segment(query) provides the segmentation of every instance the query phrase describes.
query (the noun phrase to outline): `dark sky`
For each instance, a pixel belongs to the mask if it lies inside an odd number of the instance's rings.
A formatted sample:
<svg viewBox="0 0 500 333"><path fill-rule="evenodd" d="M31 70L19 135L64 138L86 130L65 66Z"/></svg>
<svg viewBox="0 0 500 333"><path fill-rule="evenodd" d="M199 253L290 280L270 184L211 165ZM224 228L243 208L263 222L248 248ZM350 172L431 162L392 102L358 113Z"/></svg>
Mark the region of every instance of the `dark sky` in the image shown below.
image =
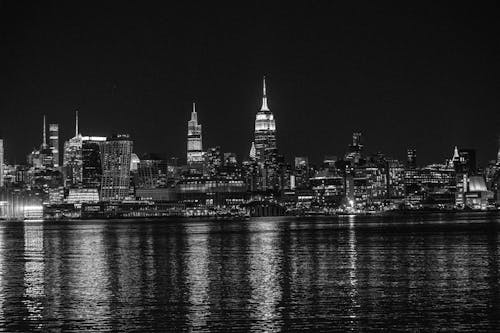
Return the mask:
<svg viewBox="0 0 500 333"><path fill-rule="evenodd" d="M499 12L496 7L444 6L417 4L384 5L356 2L353 6L333 4L329 1L304 1L301 6L273 5L269 1L225 4L210 1L207 5L170 3L152 5L147 2L31 1L0 1L0 133L4 137L9 162L22 161L27 152L40 144L42 114L61 125L61 142L73 135L73 113L79 109L83 134L108 135L115 132L128 132L134 137L136 153L156 152L180 156L185 154L185 134L192 101L196 101L200 119L203 125L204 147L219 145L225 150L247 155L252 138L255 114L261 105L261 75L268 75L269 104L277 119L278 145L285 156L306 155L317 161L324 155L342 155L353 131L362 131L367 150L403 158L407 147L416 147L419 162L441 161L452 154L453 146L477 148L480 162L495 158L499 131L500 92L500 40L497 29Z"/></svg>

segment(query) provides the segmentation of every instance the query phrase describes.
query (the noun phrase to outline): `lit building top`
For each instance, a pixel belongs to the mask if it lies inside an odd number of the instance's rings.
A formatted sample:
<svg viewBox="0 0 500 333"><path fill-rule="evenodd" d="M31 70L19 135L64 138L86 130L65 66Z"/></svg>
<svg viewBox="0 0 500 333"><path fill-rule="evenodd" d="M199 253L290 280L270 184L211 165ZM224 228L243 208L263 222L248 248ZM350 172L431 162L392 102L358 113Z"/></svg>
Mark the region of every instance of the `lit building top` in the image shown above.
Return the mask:
<svg viewBox="0 0 500 333"><path fill-rule="evenodd" d="M481 176L471 176L469 182L469 191L472 192L482 192L487 191L487 187L484 178Z"/></svg>
<svg viewBox="0 0 500 333"><path fill-rule="evenodd" d="M191 118L188 122L187 139L187 158L188 164L195 163L199 163L203 162L202 134L202 125L198 123L197 114L195 107L195 103L193 103L193 108L191 114Z"/></svg>
<svg viewBox="0 0 500 333"><path fill-rule="evenodd" d="M81 139L83 141L90 141L99 142L103 142L107 140L107 137L97 136L82 136Z"/></svg>
<svg viewBox="0 0 500 333"><path fill-rule="evenodd" d="M270 111L268 107L267 102L266 85L265 77L264 75L263 82L263 99L262 104L261 111Z"/></svg>
<svg viewBox="0 0 500 333"><path fill-rule="evenodd" d="M262 106L259 112L257 112L255 122L255 138L254 142L255 146L255 156L258 161L263 161L271 154L276 151L276 125L274 116L268 106L266 84L265 75L263 81L263 89Z"/></svg>

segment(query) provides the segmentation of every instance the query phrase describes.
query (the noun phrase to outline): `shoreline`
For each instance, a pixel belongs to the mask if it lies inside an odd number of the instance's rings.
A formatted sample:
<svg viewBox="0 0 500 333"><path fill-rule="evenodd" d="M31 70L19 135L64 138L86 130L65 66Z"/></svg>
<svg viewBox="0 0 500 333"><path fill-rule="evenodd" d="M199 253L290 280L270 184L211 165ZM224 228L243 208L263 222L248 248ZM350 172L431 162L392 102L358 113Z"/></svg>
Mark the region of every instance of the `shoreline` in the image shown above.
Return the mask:
<svg viewBox="0 0 500 333"><path fill-rule="evenodd" d="M259 216L240 215L230 216L216 216L212 215L204 216L191 216L179 215L157 216L124 216L102 217L87 217L83 218L79 217L38 218L28 219L0 219L0 223L31 222L61 222L96 221L94 220L105 221L136 220L152 220L156 221L177 219L189 221L202 219L212 221L246 221L258 218L275 218L279 217L294 218L300 218L353 217L388 217L411 216L442 215L459 215L474 214L495 215L500 214L500 210L430 210L400 210L373 212L362 212L350 213L346 212L331 214L308 214Z"/></svg>

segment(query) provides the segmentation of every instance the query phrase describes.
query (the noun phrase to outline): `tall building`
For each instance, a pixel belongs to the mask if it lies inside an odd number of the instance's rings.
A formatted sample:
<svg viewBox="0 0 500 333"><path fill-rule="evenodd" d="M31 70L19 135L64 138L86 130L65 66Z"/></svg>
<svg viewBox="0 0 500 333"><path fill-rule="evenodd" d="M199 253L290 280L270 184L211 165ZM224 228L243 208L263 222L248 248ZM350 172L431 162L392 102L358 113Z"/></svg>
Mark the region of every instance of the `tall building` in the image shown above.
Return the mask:
<svg viewBox="0 0 500 333"><path fill-rule="evenodd" d="M294 165L296 169L299 168L306 168L306 170L309 166L309 162L308 157L295 157L294 161Z"/></svg>
<svg viewBox="0 0 500 333"><path fill-rule="evenodd" d="M294 178L294 183L295 181L294 187L298 189L304 189L309 188L310 182L310 176L311 176L309 168L309 161L308 157L301 156L303 157L294 157L294 168L293 172Z"/></svg>
<svg viewBox="0 0 500 333"><path fill-rule="evenodd" d="M0 139L0 188L4 186L4 150L3 139Z"/></svg>
<svg viewBox="0 0 500 333"><path fill-rule="evenodd" d="M416 150L412 148L408 148L410 149L407 149L407 167L410 168L415 168L416 166L416 160L417 156L416 154Z"/></svg>
<svg viewBox="0 0 500 333"><path fill-rule="evenodd" d="M169 165L167 161L163 158L156 154L150 153L146 153L141 156L139 165L136 174L134 178L134 184L136 189L144 189L167 188L169 179L168 174Z"/></svg>
<svg viewBox="0 0 500 333"><path fill-rule="evenodd" d="M220 146L216 146L208 149L205 155L205 162L206 166L205 169L207 174L212 177L216 175L223 164L223 155L221 151Z"/></svg>
<svg viewBox="0 0 500 333"><path fill-rule="evenodd" d="M82 183L82 167L83 163L82 156L82 136L79 132L78 123L78 112L76 112L75 117L75 136L67 141L66 141L64 145L63 158L63 167L64 187L81 187Z"/></svg>
<svg viewBox="0 0 500 333"><path fill-rule="evenodd" d="M49 147L52 153L54 167L59 167L60 160L59 157L59 125L57 124L49 124Z"/></svg>
<svg viewBox="0 0 500 333"><path fill-rule="evenodd" d="M101 194L101 200L106 201L119 201L124 199L129 195L130 179L130 167L133 143L128 134L119 134L102 143L102 148L101 152L102 158L102 171Z"/></svg>
<svg viewBox="0 0 500 333"><path fill-rule="evenodd" d="M82 136L82 184L83 188L92 189L96 189L100 191L102 177L101 148L102 144L106 141L107 137L87 136Z"/></svg>
<svg viewBox="0 0 500 333"><path fill-rule="evenodd" d="M46 137L46 117L47 116L43 115L43 132L42 136L43 140L42 143L41 150L47 149L48 147Z"/></svg>
<svg viewBox="0 0 500 333"><path fill-rule="evenodd" d="M46 135L46 118L44 114L43 119L43 126L42 139L42 143L39 149L34 149L28 156L28 164L29 164L36 168L50 168L54 166L54 159L52 151L47 144Z"/></svg>
<svg viewBox="0 0 500 333"><path fill-rule="evenodd" d="M459 149L455 146L453 156L450 161L450 165L454 167L456 172L465 174L470 175L475 174L476 170L476 153L474 149Z"/></svg>
<svg viewBox="0 0 500 333"><path fill-rule="evenodd" d="M270 159L272 155L277 154L276 135L276 126L274 116L268 107L266 89L266 81L264 75L263 82L263 92L262 105L260 111L256 114L255 127L255 138L254 142L255 146L255 154L257 162L263 162Z"/></svg>
<svg viewBox="0 0 500 333"><path fill-rule="evenodd" d="M500 164L500 137L499 135L498 141L498 145L497 160L497 164Z"/></svg>
<svg viewBox="0 0 500 333"><path fill-rule="evenodd" d="M252 142L250 150L249 155L250 160L255 161L256 157L256 151L255 144L256 143Z"/></svg>
<svg viewBox="0 0 500 333"><path fill-rule="evenodd" d="M353 133L353 141L352 145L355 147L359 147L360 151L361 150L363 146L362 147L361 137L362 135L360 134L362 133L357 132Z"/></svg>
<svg viewBox="0 0 500 333"><path fill-rule="evenodd" d="M477 169L476 160L476 153L475 149L459 149L459 151L460 161L462 166L462 170L470 175L471 175L475 174Z"/></svg>
<svg viewBox="0 0 500 333"><path fill-rule="evenodd" d="M193 103L193 107L191 115L191 119L188 121L187 142L187 161L188 165L197 164L201 164L204 160L204 155L202 145L202 125L198 123L197 114L195 107L195 103Z"/></svg>
<svg viewBox="0 0 500 333"><path fill-rule="evenodd" d="M352 142L353 143L348 146L348 150L345 156L345 159L352 162L357 163L361 157L361 154L363 149L363 145L361 140L362 136L360 132L354 132L352 136Z"/></svg>

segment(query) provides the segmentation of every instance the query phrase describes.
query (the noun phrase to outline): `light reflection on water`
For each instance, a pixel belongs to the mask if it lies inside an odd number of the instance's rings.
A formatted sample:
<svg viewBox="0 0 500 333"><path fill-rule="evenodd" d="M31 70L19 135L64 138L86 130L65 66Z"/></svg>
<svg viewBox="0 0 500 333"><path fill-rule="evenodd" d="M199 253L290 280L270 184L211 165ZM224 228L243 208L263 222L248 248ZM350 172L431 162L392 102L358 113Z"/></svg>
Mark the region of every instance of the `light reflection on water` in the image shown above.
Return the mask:
<svg viewBox="0 0 500 333"><path fill-rule="evenodd" d="M187 240L186 260L187 264L186 276L189 295L189 308L187 314L187 319L190 324L190 331L199 331L206 330L208 326L207 321L210 310L209 299L209 282L208 278L209 266L209 245L208 241L209 233L209 225L203 223L197 233L190 233L186 234Z"/></svg>
<svg viewBox="0 0 500 333"><path fill-rule="evenodd" d="M249 274L251 293L250 306L249 308L251 316L252 326L252 331L276 332L280 330L280 322L277 307L281 297L281 287L279 284L279 278L281 278L281 261L282 257L278 251L278 225L274 223L257 222L253 225L248 252L248 257L250 268Z"/></svg>
<svg viewBox="0 0 500 333"><path fill-rule="evenodd" d="M245 221L168 220L162 221L107 221L33 224L5 223L0 225L0 331L224 331L253 331L272 332L303 329L351 331L386 328L414 330L448 329L452 331L473 329L492 330L498 328L500 308L499 217L486 214L465 214L454 216L436 215L401 218L360 217L320 218L268 218Z"/></svg>
<svg viewBox="0 0 500 333"><path fill-rule="evenodd" d="M44 259L43 236L43 230L42 226L37 226L29 227L25 226L24 231L24 262L25 266L24 271L24 287L23 302L28 315L22 320L37 324L34 327L41 328L42 324L41 319L44 317L42 316L43 306L42 301L45 295L44 284Z"/></svg>

